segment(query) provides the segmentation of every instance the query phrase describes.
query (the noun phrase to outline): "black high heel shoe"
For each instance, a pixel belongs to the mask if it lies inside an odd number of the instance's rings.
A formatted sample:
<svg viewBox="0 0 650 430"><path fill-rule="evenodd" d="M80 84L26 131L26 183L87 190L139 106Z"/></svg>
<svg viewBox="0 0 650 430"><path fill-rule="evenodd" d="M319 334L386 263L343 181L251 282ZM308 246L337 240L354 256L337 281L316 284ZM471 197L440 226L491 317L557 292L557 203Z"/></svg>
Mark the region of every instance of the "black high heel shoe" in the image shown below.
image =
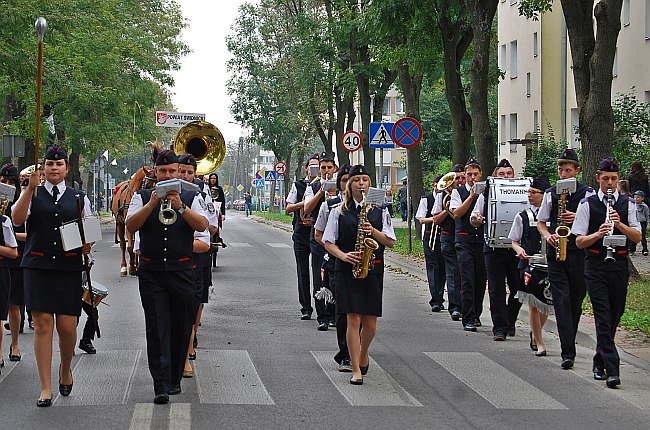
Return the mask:
<svg viewBox="0 0 650 430"><path fill-rule="evenodd" d="M48 407L52 405L52 399L38 399L37 402L37 407Z"/></svg>
<svg viewBox="0 0 650 430"><path fill-rule="evenodd" d="M363 377L359 379L351 378L350 379L350 384L355 385L363 385Z"/></svg>
<svg viewBox="0 0 650 430"><path fill-rule="evenodd" d="M537 351L538 349L537 345L535 343L534 345L532 331L529 331L530 343L531 344L529 344L532 351Z"/></svg>
<svg viewBox="0 0 650 430"><path fill-rule="evenodd" d="M21 360L21 355L14 355L12 350L12 346L10 344L9 359L12 362L17 362ZM2 366L4 365L4 361L3 359Z"/></svg>
<svg viewBox="0 0 650 430"><path fill-rule="evenodd" d="M59 391L62 396L66 397L70 395L73 387L73 383L69 384L70 385L62 384L61 383L60 368L59 370ZM72 379L72 372L70 369L70 375Z"/></svg>

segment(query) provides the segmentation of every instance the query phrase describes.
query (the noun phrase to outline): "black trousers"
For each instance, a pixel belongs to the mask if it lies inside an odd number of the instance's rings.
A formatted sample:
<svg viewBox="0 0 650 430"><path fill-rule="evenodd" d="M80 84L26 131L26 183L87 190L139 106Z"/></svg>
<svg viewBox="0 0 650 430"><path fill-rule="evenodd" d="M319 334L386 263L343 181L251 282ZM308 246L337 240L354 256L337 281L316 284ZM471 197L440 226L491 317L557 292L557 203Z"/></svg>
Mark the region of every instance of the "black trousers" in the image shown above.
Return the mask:
<svg viewBox="0 0 650 430"><path fill-rule="evenodd" d="M596 337L597 341L596 350L593 360L593 366L600 369L605 369L608 376L619 376L620 358L614 340L616 329L625 310L629 274L628 270L600 270L588 269L584 274L593 309L596 328ZM603 262L603 268L608 264Z"/></svg>
<svg viewBox="0 0 650 430"><path fill-rule="evenodd" d="M461 278L461 291L462 321L464 325L479 319L483 308L483 301L485 293L486 275L486 271L483 253L483 243L455 242L456 250L459 262L459 266Z"/></svg>
<svg viewBox="0 0 650 430"><path fill-rule="evenodd" d="M154 384L155 395L167 393L172 385L180 385L194 317L192 306L195 293L195 278L192 270L162 272L138 269L139 289L145 317L148 365Z"/></svg>
<svg viewBox="0 0 650 430"><path fill-rule="evenodd" d="M582 311L582 303L586 294L586 288L584 274L584 250L568 250L566 261L560 262L556 261L555 253L553 249L548 255L548 279L550 284L561 347L561 358L575 359L576 352L575 341L579 322Z"/></svg>
<svg viewBox="0 0 650 430"><path fill-rule="evenodd" d="M313 295L315 295L323 285L322 268L323 259L326 252L323 246L311 244L311 261L313 290ZM314 298L318 323L328 322L334 316L330 314L324 301L324 300Z"/></svg>
<svg viewBox="0 0 650 430"><path fill-rule="evenodd" d="M490 304L490 309L493 326L493 334L498 334L507 335L508 331L514 329L518 314L522 304L515 296L519 288L520 278L520 273L517 267L518 260L514 252L510 249L495 249L484 253L485 264L487 271L488 289ZM506 279L509 292L508 298L506 301Z"/></svg>
<svg viewBox="0 0 650 430"><path fill-rule="evenodd" d="M94 340L95 336L95 322L93 316L93 310L99 320L98 310L85 302L82 301L82 309L86 316L86 321L83 330L82 335L82 339Z"/></svg>
<svg viewBox="0 0 650 430"><path fill-rule="evenodd" d="M309 263L311 249L309 244L294 240L294 252L296 263L299 301L301 306L301 313L305 313L312 314L313 312L311 297L310 272Z"/></svg>
<svg viewBox="0 0 650 430"><path fill-rule="evenodd" d="M343 359L350 359L349 351L347 345L346 333L347 331L347 314L343 313L339 313L336 309L336 303L334 312L336 325L337 341L339 349L334 359L339 365ZM336 283L336 277L332 271L329 277L329 287L335 297L335 301L338 303Z"/></svg>
<svg viewBox="0 0 650 430"><path fill-rule="evenodd" d="M441 241L441 250L445 263L446 282L447 288L448 310L450 314L454 311L461 311L461 296L460 291L461 285L459 263L454 242Z"/></svg>
<svg viewBox="0 0 650 430"><path fill-rule="evenodd" d="M427 275L428 284L430 292L431 298L429 302L430 307L436 304L441 305L445 302L443 296L446 277L445 266L445 261L442 253L439 238L433 249L429 248L430 236L429 232L425 232L423 240L423 245Z"/></svg>

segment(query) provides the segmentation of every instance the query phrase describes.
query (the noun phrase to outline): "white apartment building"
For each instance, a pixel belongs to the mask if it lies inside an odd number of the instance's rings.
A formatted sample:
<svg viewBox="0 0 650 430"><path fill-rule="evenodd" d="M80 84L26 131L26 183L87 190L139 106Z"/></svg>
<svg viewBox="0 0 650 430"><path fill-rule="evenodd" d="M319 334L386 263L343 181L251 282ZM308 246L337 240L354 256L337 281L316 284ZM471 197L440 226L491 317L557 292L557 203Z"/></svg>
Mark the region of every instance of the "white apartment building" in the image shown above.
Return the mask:
<svg viewBox="0 0 650 430"><path fill-rule="evenodd" d="M538 21L528 20L518 14L519 0L501 0L498 9L498 63L505 76L500 82L498 92L498 116L499 158L508 158L517 172L521 172L526 160L526 147L520 143L522 139L534 139L539 131L546 136L552 132L557 140L568 141L570 147L580 146L576 131L578 124L578 110L575 94L570 46L560 2L554 1L553 11L543 14ZM650 75L645 71L650 64L650 0L623 0L621 19L622 26L617 43L617 53L613 70L612 100L619 93L630 93L634 87L638 100L650 102Z"/></svg>

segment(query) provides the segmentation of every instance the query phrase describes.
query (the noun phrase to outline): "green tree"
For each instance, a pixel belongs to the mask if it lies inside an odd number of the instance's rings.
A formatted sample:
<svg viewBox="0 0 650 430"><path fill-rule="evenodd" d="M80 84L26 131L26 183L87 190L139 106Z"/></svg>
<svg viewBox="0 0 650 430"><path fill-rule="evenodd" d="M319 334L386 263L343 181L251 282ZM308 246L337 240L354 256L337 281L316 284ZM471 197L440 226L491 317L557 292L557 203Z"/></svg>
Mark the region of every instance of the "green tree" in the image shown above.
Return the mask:
<svg viewBox="0 0 650 430"><path fill-rule="evenodd" d="M650 105L647 103L643 103L638 100L633 89L632 92L625 94L618 94L613 104L614 126L614 136L613 153L620 165L622 171L629 171L630 164L636 160L644 161L650 159Z"/></svg>

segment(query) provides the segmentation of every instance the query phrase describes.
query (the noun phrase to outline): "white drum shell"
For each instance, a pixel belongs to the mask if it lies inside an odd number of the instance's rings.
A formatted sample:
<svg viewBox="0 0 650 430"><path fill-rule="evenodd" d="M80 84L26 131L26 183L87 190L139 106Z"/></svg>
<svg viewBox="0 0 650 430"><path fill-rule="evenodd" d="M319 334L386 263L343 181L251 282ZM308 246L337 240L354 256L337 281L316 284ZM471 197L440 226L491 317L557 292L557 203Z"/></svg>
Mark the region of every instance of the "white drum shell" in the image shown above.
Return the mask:
<svg viewBox="0 0 650 430"><path fill-rule="evenodd" d="M489 177L489 200L486 201L487 209L484 234L487 245L494 248L511 248L511 241L508 237L515 217L518 213L530 207L528 200L528 191L532 182L532 178L511 178Z"/></svg>

